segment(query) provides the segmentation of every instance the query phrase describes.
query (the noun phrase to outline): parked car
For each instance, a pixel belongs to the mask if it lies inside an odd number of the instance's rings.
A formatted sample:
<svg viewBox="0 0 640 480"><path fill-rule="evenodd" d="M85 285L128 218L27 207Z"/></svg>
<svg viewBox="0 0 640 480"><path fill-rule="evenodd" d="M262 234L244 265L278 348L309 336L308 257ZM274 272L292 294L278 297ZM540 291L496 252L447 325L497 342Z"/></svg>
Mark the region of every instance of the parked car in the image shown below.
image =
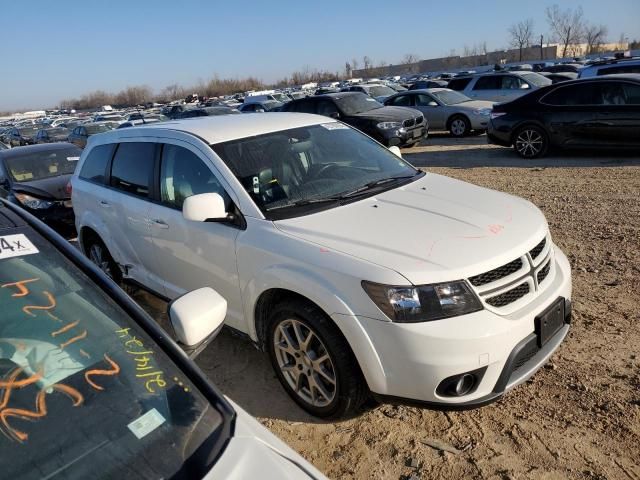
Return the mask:
<svg viewBox="0 0 640 480"><path fill-rule="evenodd" d="M569 329L571 278L568 259L552 242L544 215L528 201L416 169L400 158L397 146L388 149L344 123L329 118L303 114L269 113L193 119L110 132L96 137L83 154L71 183L80 248L116 279L135 282L172 300L193 289L211 286L228 300L227 327L239 330L267 352L277 376L287 393L304 409L320 417L353 415L372 392L381 400L409 401L448 408L477 406L494 400L532 375L559 346ZM353 98L368 98L358 93L344 93Z"/></svg>
<svg viewBox="0 0 640 480"><path fill-rule="evenodd" d="M165 107L162 111L163 114L169 118L172 119L178 118L179 115L189 107L183 104L178 104L176 105L172 105Z"/></svg>
<svg viewBox="0 0 640 480"><path fill-rule="evenodd" d="M449 83L445 80L420 80L409 85L409 90L423 90L426 88L446 88Z"/></svg>
<svg viewBox="0 0 640 480"><path fill-rule="evenodd" d="M116 114L108 113L106 114L101 114L97 115L93 118L93 122L97 123L110 122L114 122L118 124L122 123L127 120L122 115Z"/></svg>
<svg viewBox="0 0 640 480"><path fill-rule="evenodd" d="M580 70L579 75L580 78L587 78L597 76L615 74L640 73L640 57L635 57L633 58L626 58L614 59L597 62Z"/></svg>
<svg viewBox="0 0 640 480"><path fill-rule="evenodd" d="M395 90L385 85L379 84L359 84L348 87L348 91L356 92L360 92L373 98L378 102L383 103L385 99L392 95L393 95L397 92Z"/></svg>
<svg viewBox="0 0 640 480"><path fill-rule="evenodd" d="M574 148L640 148L640 74L625 74L587 78L564 82L540 89L511 102L494 106L488 131L488 138L491 143L513 148L521 157L529 159L544 156L551 147Z"/></svg>
<svg viewBox="0 0 640 480"><path fill-rule="evenodd" d="M414 146L427 137L429 126L420 112L413 109L402 107L386 107L374 99L359 92L344 92L340 93L308 97L304 99L290 102L283 107L283 111L290 112L312 113L337 119L358 129L387 146Z"/></svg>
<svg viewBox="0 0 640 480"><path fill-rule="evenodd" d="M266 479L325 479L323 475L213 386L190 358L149 316L73 246L30 215L0 199L0 298L2 337L0 372L3 377L3 455L14 460L5 462L2 475L8 478L74 478L111 479L115 478ZM219 332L226 313L226 301L209 287L188 293L169 306L168 317L179 341L192 357Z"/></svg>
<svg viewBox="0 0 640 480"><path fill-rule="evenodd" d="M224 106L215 106L213 107L207 107L188 109L180 113L177 117L181 119L217 115L237 114L241 112L237 109Z"/></svg>
<svg viewBox="0 0 640 480"><path fill-rule="evenodd" d="M579 73L583 69L583 65L579 64L569 63L562 63L554 65L548 66L542 69L541 72L556 73L570 72L575 73Z"/></svg>
<svg viewBox="0 0 640 480"><path fill-rule="evenodd" d="M550 85L551 81L538 73L532 72L507 72L501 71L497 72L486 73L459 79L453 79L449 84L451 89L459 91L472 99L493 101L498 102L507 102L543 86ZM467 84L461 89L455 84L456 80L463 80Z"/></svg>
<svg viewBox="0 0 640 480"><path fill-rule="evenodd" d="M273 101L281 103L287 103L290 99L285 93L274 92L269 94L252 95L245 97L245 103L254 103L271 102Z"/></svg>
<svg viewBox="0 0 640 480"><path fill-rule="evenodd" d="M560 72L556 73L544 72L538 72L542 75L552 81L552 83L557 83L566 81L570 80L574 80L578 78L578 74L574 72Z"/></svg>
<svg viewBox="0 0 640 480"><path fill-rule="evenodd" d="M26 126L13 127L9 132L5 134L5 138L9 141L6 142L11 146L14 147L18 146L31 145L35 143L35 136L39 128L31 124L30 124Z"/></svg>
<svg viewBox="0 0 640 480"><path fill-rule="evenodd" d="M89 137L93 135L110 131L117 127L118 123L103 122L105 123L88 123L77 126L71 132L68 137L68 142L78 146L83 149L86 145Z"/></svg>
<svg viewBox="0 0 640 480"><path fill-rule="evenodd" d="M426 119L431 130L447 130L455 137L461 137L469 135L473 131L486 131L494 102L478 100L473 100L459 92L443 88L434 89L415 90L399 93L388 98L384 104L388 106L402 106L414 108L422 113Z"/></svg>
<svg viewBox="0 0 640 480"><path fill-rule="evenodd" d="M35 136L35 141L34 143L38 144L43 143L66 142L70 132L67 128L61 127L51 127L38 130Z"/></svg>
<svg viewBox="0 0 640 480"><path fill-rule="evenodd" d="M81 151L78 147L67 143L56 143L23 147L23 148L0 151L0 196L23 208L62 234L68 236L75 232L74 218L70 195L67 186L78 162Z"/></svg>
<svg viewBox="0 0 640 480"><path fill-rule="evenodd" d="M270 100L254 101L252 97L248 97L243 104L238 106L238 110L243 113L254 113L275 112L279 111L283 107L283 103L274 100Z"/></svg>

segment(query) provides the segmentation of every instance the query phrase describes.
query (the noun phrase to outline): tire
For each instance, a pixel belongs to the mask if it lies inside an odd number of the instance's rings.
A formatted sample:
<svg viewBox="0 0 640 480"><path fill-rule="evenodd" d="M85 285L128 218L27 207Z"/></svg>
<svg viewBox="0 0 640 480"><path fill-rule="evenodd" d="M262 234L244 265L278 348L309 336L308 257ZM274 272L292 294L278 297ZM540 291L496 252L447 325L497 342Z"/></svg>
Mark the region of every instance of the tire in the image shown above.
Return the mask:
<svg viewBox="0 0 640 480"><path fill-rule="evenodd" d="M451 135L456 138L461 138L469 135L471 128L470 122L465 116L461 115L454 115L449 121L449 130Z"/></svg>
<svg viewBox="0 0 640 480"><path fill-rule="evenodd" d="M122 281L122 273L119 267L112 257L110 253L101 239L94 235L91 235L88 240L85 246L85 253L89 260L113 280L120 285Z"/></svg>
<svg viewBox="0 0 640 480"><path fill-rule="evenodd" d="M277 376L289 396L301 407L312 415L323 418L341 418L350 417L357 413L369 395L368 388L354 356L346 340L327 316L316 306L303 300L293 299L276 306L270 317L267 332L267 350Z"/></svg>
<svg viewBox="0 0 640 480"><path fill-rule="evenodd" d="M513 145L514 149L519 156L525 159L533 159L541 157L547 153L549 146L548 138L546 132L540 127L533 125L526 125L517 130L513 137Z"/></svg>

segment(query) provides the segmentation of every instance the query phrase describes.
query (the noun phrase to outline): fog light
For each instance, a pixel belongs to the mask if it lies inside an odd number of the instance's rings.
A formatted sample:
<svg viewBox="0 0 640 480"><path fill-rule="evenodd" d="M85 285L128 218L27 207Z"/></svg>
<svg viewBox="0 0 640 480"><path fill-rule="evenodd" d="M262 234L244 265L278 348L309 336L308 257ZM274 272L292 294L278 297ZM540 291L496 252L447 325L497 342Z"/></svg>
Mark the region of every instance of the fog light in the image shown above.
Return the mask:
<svg viewBox="0 0 640 480"><path fill-rule="evenodd" d="M458 380L455 385L455 395L460 396L465 395L471 391L475 385L476 381L474 376L470 374L463 374Z"/></svg>
<svg viewBox="0 0 640 480"><path fill-rule="evenodd" d="M487 368L486 366L478 369L449 377L440 382L440 383L436 389L436 394L443 397L461 397L473 393L478 388Z"/></svg>

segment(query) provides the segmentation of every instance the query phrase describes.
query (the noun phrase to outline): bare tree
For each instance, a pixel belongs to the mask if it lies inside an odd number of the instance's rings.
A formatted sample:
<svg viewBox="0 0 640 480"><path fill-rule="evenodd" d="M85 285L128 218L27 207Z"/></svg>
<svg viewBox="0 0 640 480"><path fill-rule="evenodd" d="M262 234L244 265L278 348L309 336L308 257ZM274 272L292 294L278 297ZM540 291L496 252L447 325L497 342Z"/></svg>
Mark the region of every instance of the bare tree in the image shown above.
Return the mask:
<svg viewBox="0 0 640 480"><path fill-rule="evenodd" d="M404 65L406 65L416 63L420 61L420 59L418 55L414 54L405 54L400 63Z"/></svg>
<svg viewBox="0 0 640 480"><path fill-rule="evenodd" d="M508 31L510 38L510 45L515 48L519 49L519 61L523 61L523 49L530 47L533 41L534 31L534 20L530 18L512 25Z"/></svg>
<svg viewBox="0 0 640 480"><path fill-rule="evenodd" d="M601 25L590 24L585 27L584 32L584 39L587 45L586 53L589 54L599 52L602 44L605 43L608 30L606 26L601 24Z"/></svg>
<svg viewBox="0 0 640 480"><path fill-rule="evenodd" d="M349 61L346 61L345 64L345 75L348 79L349 78L352 76L352 67Z"/></svg>
<svg viewBox="0 0 640 480"><path fill-rule="evenodd" d="M359 69L358 68L359 64L356 58L354 57L351 62L352 70L352 72Z"/></svg>
<svg viewBox="0 0 640 480"><path fill-rule="evenodd" d="M371 58L365 55L364 57L363 55L363 68L366 70L372 68L373 64Z"/></svg>
<svg viewBox="0 0 640 480"><path fill-rule="evenodd" d="M571 45L580 43L584 37L585 24L582 7L573 10L570 8L566 10L561 10L559 6L557 4L546 8L546 16L551 35L556 41L562 45L562 58L566 57Z"/></svg>

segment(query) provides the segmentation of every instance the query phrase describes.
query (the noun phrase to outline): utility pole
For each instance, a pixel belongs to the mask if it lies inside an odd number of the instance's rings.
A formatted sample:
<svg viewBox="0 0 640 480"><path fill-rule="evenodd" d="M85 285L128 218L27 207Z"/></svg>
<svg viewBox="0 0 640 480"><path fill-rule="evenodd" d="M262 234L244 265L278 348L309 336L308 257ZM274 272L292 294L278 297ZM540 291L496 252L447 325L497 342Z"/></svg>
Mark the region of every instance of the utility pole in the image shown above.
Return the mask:
<svg viewBox="0 0 640 480"><path fill-rule="evenodd" d="M543 36L541 33L540 40L540 56L541 60L544 60L543 45Z"/></svg>

